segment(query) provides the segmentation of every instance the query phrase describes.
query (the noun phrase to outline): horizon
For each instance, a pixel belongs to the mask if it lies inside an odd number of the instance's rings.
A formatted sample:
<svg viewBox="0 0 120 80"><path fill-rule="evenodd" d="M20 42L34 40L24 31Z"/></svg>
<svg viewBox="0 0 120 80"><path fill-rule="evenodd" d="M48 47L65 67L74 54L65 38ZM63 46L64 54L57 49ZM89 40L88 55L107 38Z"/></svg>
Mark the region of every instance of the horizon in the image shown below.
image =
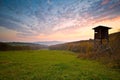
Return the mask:
<svg viewBox="0 0 120 80"><path fill-rule="evenodd" d="M93 28L100 25L101 25L113 28L109 31L110 35L112 33L119 32L120 30L120 0L97 0L93 1L87 0L20 0L0 0L0 42L28 42L47 41L58 41L69 42L76 41L93 39L94 33L95 32L91 29Z"/></svg>
<svg viewBox="0 0 120 80"><path fill-rule="evenodd" d="M87 39L83 39L75 40L71 40L61 41L63 40L59 41L50 40L46 41L48 40L38 41L0 41L1 42L19 42L28 43L41 42L71 42L82 41L91 39L94 40L91 38Z"/></svg>

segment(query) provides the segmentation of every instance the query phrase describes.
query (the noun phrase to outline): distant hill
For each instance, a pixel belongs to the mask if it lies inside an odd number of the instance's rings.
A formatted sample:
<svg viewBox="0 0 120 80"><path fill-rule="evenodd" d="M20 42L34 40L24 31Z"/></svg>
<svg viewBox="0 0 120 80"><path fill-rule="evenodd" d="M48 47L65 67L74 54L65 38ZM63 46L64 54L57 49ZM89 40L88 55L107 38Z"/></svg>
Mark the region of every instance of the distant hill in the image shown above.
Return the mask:
<svg viewBox="0 0 120 80"><path fill-rule="evenodd" d="M47 49L48 47L49 46L37 44L32 43L20 42L0 42L0 51L14 50L34 50L43 49Z"/></svg>
<svg viewBox="0 0 120 80"><path fill-rule="evenodd" d="M65 42L57 41L40 41L38 42L33 42L36 44L46 45L49 46L59 44L61 44Z"/></svg>
<svg viewBox="0 0 120 80"><path fill-rule="evenodd" d="M38 46L44 46L46 45L35 44L35 43L23 42L4 42L12 46L35 46L33 45Z"/></svg>

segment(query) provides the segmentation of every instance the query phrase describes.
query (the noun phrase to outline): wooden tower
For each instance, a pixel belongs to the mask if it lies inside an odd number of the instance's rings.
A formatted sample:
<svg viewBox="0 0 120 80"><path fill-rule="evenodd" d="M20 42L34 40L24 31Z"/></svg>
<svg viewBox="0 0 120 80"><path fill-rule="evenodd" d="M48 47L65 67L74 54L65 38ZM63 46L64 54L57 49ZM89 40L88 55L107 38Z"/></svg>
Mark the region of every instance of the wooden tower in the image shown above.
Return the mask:
<svg viewBox="0 0 120 80"><path fill-rule="evenodd" d="M109 35L108 30L112 28L104 26L99 25L101 26L98 26L94 28L93 27L94 33L94 47L95 51L99 51L100 52L109 48Z"/></svg>

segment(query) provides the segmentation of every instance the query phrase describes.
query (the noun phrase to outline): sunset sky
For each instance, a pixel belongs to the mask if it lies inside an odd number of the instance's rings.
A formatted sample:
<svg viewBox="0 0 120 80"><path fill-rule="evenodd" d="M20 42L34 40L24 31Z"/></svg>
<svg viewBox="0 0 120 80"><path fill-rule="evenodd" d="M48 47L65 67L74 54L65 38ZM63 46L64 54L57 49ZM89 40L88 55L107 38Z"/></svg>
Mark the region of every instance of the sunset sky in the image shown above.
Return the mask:
<svg viewBox="0 0 120 80"><path fill-rule="evenodd" d="M93 32L92 28L98 26L98 25L102 25L110 27L112 27L112 30L111 28L110 33L112 33L120 31L120 0L0 0L0 41L20 41L25 42L44 41L72 41L83 40L92 38L93 40Z"/></svg>

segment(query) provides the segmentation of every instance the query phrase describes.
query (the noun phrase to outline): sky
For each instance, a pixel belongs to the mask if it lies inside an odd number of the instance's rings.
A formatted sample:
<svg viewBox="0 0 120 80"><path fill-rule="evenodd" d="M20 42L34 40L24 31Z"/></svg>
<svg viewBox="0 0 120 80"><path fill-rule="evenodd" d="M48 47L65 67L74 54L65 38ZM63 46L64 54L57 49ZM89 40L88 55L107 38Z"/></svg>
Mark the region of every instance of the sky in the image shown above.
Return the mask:
<svg viewBox="0 0 120 80"><path fill-rule="evenodd" d="M100 25L111 27L113 28L108 32L111 33L112 33L120 31L120 0L0 0L0 41L4 41L15 42L13 41L22 42L26 42L45 41L75 41L80 40L93 39L93 37L94 31L91 29L93 28Z"/></svg>

